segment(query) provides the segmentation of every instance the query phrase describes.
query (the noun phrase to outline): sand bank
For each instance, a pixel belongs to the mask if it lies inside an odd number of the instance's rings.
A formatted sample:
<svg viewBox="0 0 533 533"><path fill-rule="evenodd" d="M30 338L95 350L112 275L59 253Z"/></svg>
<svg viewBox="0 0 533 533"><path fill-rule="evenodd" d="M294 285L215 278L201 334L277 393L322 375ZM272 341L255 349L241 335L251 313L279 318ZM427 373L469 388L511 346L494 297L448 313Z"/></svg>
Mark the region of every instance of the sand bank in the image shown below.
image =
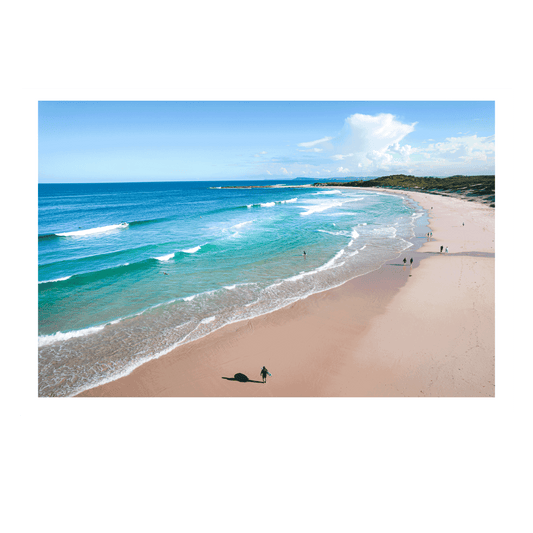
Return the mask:
<svg viewBox="0 0 533 533"><path fill-rule="evenodd" d="M428 211L433 238L416 251L403 253L407 258L414 257L413 268L404 266L401 258L390 261L374 272L354 279L335 289L311 296L281 310L244 322L229 325L203 338L179 347L168 354L145 364L123 378L84 392L79 396L222 396L229 397L274 396L278 397L303 396L495 396L494 343L495 321L494 236L494 209L475 202L429 194L385 191L411 197ZM264 364L272 374L266 384L261 383L259 372ZM449 253L440 253L440 246L449 247Z"/></svg>

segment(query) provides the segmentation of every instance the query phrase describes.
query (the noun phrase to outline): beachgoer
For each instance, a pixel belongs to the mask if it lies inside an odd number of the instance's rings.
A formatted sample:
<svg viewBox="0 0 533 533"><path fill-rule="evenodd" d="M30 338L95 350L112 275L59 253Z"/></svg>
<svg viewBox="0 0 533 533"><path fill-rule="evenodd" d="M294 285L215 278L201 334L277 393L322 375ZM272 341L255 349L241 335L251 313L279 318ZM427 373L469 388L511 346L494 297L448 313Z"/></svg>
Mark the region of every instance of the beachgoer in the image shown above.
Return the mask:
<svg viewBox="0 0 533 533"><path fill-rule="evenodd" d="M265 366L263 366L260 372L261 377L262 375L263 383L266 383L266 379L267 375L271 376L271 375L268 371Z"/></svg>
<svg viewBox="0 0 533 533"><path fill-rule="evenodd" d="M410 264L412 267L413 262L413 258L410 258Z"/></svg>
<svg viewBox="0 0 533 533"><path fill-rule="evenodd" d="M406 258L404 258L403 260L404 266L406 263Z"/></svg>
<svg viewBox="0 0 533 533"><path fill-rule="evenodd" d="M306 257L306 253L304 250L303 253L304 259Z"/></svg>
<svg viewBox="0 0 533 533"><path fill-rule="evenodd" d="M440 249L440 253L444 252L443 251L443 246L441 246Z"/></svg>
<svg viewBox="0 0 533 533"><path fill-rule="evenodd" d="M446 253L450 252L449 251L448 247L446 247L445 252Z"/></svg>

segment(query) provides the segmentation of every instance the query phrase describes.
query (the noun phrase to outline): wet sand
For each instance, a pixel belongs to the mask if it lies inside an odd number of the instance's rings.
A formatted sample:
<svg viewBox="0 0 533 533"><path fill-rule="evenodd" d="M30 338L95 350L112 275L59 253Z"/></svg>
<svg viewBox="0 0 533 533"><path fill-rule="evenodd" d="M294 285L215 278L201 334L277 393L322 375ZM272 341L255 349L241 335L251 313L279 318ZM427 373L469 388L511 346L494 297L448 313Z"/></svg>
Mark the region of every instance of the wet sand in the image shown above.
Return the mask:
<svg viewBox="0 0 533 533"><path fill-rule="evenodd" d="M298 397L495 396L495 347L494 209L480 203L425 193L384 191L411 197L427 210L433 238L413 253L408 250L376 271L354 279L334 289L310 296L285 308L254 319L229 325L199 340L186 344L159 358L142 365L126 376L110 383L83 392L79 396L246 397ZM259 372L264 364L272 374L263 385ZM449 247L449 253L440 253L440 246Z"/></svg>

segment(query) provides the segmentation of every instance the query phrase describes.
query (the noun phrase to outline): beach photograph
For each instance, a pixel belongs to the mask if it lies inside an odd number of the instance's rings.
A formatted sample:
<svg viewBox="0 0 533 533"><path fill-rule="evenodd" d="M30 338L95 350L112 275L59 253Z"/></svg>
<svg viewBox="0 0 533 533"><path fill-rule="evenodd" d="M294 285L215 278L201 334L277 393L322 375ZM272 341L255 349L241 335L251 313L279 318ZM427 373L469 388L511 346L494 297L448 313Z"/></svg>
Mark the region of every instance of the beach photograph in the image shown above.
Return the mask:
<svg viewBox="0 0 533 533"><path fill-rule="evenodd" d="M495 397L495 101L244 101L167 102L41 101L39 105L39 396L326 397Z"/></svg>

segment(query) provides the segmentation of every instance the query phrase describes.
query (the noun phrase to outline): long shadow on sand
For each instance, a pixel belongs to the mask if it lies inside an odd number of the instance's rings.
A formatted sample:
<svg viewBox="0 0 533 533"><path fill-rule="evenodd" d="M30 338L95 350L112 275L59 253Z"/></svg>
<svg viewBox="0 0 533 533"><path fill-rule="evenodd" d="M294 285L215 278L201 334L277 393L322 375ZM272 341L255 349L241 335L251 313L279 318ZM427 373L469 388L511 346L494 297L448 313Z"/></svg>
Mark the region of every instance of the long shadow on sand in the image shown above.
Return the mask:
<svg viewBox="0 0 533 533"><path fill-rule="evenodd" d="M236 373L233 378L226 377L222 377L222 379L233 381L243 382L258 383L264 383L261 381L255 381L250 379L245 375L241 373Z"/></svg>

